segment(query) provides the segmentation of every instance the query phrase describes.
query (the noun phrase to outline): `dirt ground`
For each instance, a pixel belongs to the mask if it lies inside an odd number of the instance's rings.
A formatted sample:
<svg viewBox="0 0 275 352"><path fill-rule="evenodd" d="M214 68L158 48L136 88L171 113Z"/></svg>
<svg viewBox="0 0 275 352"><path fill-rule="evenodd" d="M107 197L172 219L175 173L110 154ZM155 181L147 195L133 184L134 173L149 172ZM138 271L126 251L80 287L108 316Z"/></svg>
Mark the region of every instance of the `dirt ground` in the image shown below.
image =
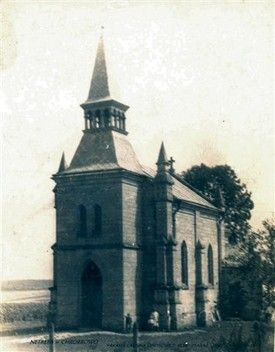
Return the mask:
<svg viewBox="0 0 275 352"><path fill-rule="evenodd" d="M255 341L255 334L253 334L253 323L243 322L221 322L210 328L204 329L198 329L180 332L158 332L154 333L142 332L139 333L139 352L170 352L267 352L273 352L272 341L272 329L269 330L262 342L262 346L257 345L252 348L252 341ZM131 334L123 334L108 332L97 332L71 331L69 332L57 332L55 335L55 352L86 352L90 351L103 352L133 352L133 338ZM22 323L15 325L3 326L1 342L1 351L6 352L45 352L50 351L49 335L43 323Z"/></svg>

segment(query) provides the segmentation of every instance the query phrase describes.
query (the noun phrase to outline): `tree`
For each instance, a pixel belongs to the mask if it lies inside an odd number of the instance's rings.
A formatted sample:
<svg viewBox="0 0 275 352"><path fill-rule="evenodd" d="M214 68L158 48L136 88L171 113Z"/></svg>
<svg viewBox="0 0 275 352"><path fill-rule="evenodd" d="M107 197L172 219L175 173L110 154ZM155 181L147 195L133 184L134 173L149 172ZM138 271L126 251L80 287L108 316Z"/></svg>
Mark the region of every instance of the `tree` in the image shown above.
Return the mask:
<svg viewBox="0 0 275 352"><path fill-rule="evenodd" d="M248 233L246 240L249 248L249 256L247 259L247 267L254 269L252 273L252 279L258 277L261 283L262 287L262 293L263 297L262 307L263 311L267 312L268 308L273 306L274 302L274 293L275 273L274 269L275 265L275 254L274 250L275 232L275 219L267 219L263 221L263 229L253 232ZM243 251L245 251L245 248L243 244Z"/></svg>
<svg viewBox="0 0 275 352"><path fill-rule="evenodd" d="M251 217L251 210L255 207L251 198L251 194L247 189L245 184L241 182L232 168L227 165L220 165L212 167L203 164L195 166L182 173L184 180L210 199L216 207L224 207L225 212L224 217L225 224L229 235L228 237L231 244L236 244L237 242L245 237L250 227L248 222Z"/></svg>
<svg viewBox="0 0 275 352"><path fill-rule="evenodd" d="M255 231L248 231L238 250L238 252L229 259L232 259L240 264L242 282L246 282L250 288L251 293L254 294L252 288L260 285L261 289L261 308L263 313L270 314L269 310L273 307L275 296L274 288L275 278L275 273L274 269L275 265L274 249L275 233L275 219L267 219L263 221L263 229Z"/></svg>

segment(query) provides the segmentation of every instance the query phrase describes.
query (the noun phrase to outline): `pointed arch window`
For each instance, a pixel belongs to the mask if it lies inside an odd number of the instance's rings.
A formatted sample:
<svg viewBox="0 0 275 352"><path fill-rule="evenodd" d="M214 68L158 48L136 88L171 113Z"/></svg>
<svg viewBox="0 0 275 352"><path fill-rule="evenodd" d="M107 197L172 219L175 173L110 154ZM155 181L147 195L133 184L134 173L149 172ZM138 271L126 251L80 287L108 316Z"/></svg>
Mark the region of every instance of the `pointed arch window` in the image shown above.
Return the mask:
<svg viewBox="0 0 275 352"><path fill-rule="evenodd" d="M184 285L188 286L188 253L186 243L187 242L183 241L181 247L181 280Z"/></svg>
<svg viewBox="0 0 275 352"><path fill-rule="evenodd" d="M79 237L86 237L87 235L87 211L85 206L81 204L78 208L79 216Z"/></svg>
<svg viewBox="0 0 275 352"><path fill-rule="evenodd" d="M214 285L214 275L213 258L213 252L212 247L213 246L209 245L208 250L208 282L210 285Z"/></svg>
<svg viewBox="0 0 275 352"><path fill-rule="evenodd" d="M96 236L101 236L102 232L102 208L97 203L94 207L94 223L93 234Z"/></svg>

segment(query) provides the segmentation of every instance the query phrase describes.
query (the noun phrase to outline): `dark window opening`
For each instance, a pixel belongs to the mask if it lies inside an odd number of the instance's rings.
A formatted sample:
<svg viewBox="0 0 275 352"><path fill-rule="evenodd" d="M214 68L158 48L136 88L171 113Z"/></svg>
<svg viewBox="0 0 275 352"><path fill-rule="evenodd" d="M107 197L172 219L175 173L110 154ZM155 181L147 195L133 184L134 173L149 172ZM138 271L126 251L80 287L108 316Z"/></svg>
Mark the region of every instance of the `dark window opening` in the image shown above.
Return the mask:
<svg viewBox="0 0 275 352"><path fill-rule="evenodd" d="M198 286L202 285L202 255L201 250L202 252L202 247L200 242L199 241L196 247L196 285Z"/></svg>
<svg viewBox="0 0 275 352"><path fill-rule="evenodd" d="M86 237L87 235L87 214L86 207L84 205L80 205L79 208L79 236L82 237Z"/></svg>
<svg viewBox="0 0 275 352"><path fill-rule="evenodd" d="M214 277L213 260L213 251L211 245L209 245L208 250L208 280L209 284L214 285Z"/></svg>
<svg viewBox="0 0 275 352"><path fill-rule="evenodd" d="M100 236L102 233L102 210L100 206L96 204L94 207L94 225L93 234L96 236Z"/></svg>
<svg viewBox="0 0 275 352"><path fill-rule="evenodd" d="M187 286L188 286L188 256L187 247L185 242L184 240L181 246L181 269L182 283Z"/></svg>

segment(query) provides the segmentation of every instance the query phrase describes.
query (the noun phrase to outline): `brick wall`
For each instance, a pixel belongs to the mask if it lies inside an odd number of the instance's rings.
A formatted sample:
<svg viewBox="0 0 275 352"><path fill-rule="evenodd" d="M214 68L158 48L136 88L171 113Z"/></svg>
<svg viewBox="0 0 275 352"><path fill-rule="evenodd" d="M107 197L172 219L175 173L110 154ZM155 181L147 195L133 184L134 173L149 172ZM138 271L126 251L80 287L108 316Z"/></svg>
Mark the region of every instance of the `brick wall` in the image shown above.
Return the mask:
<svg viewBox="0 0 275 352"><path fill-rule="evenodd" d="M76 185L72 184L66 188L62 193L56 193L57 244L67 244L72 245L81 243L85 243L88 241L109 243L121 241L122 225L122 214L121 210L122 206L121 183L119 180L110 180L109 183L99 181L95 179L91 184L80 183ZM81 204L85 206L87 210L87 237L84 239L79 237L79 219L78 208ZM97 203L102 209L102 237L93 236L94 216L94 207Z"/></svg>
<svg viewBox="0 0 275 352"><path fill-rule="evenodd" d="M212 312L217 302L218 296L218 244L216 218L212 216L201 214L197 211L180 210L176 215L176 237L177 245L174 254L174 277L176 282L181 283L181 245L184 240L186 244L188 255L188 287L184 288L179 291L179 301L182 303L177 305L177 316L178 328L196 325L196 316L201 309L205 310L207 324L211 324L213 319ZM207 286L200 293L196 291L196 244L199 240L205 248L202 252L202 273L203 283ZM213 251L214 275L214 285L208 285L208 264L207 251L210 243ZM201 298L204 301L202 305L199 302Z"/></svg>
<svg viewBox="0 0 275 352"><path fill-rule="evenodd" d="M122 223L123 239L124 243L135 244L141 243L141 234L142 230L141 215L141 193L140 189L139 184L135 183L128 183L127 184L125 180L122 184L122 217L123 221Z"/></svg>
<svg viewBox="0 0 275 352"><path fill-rule="evenodd" d="M175 256L175 261L174 265L176 269L176 281L181 283L181 245L184 240L187 246L188 260L188 289L184 290L180 290L179 294L179 298L182 304L177 306L177 312L178 328L188 327L196 325L196 317L195 294L195 287L196 283L195 272L195 223L194 212L188 211L179 211L176 216L176 236L177 244Z"/></svg>
<svg viewBox="0 0 275 352"><path fill-rule="evenodd" d="M107 249L77 250L73 250L59 251L57 257L57 310L57 328L77 327L81 325L81 276L87 264L92 261L97 265L102 275L103 303L103 314L102 325L104 329L121 330L124 323L123 316L123 289L122 250L118 249Z"/></svg>
<svg viewBox="0 0 275 352"><path fill-rule="evenodd" d="M62 328L79 326L81 322L81 276L87 262L92 260L98 267L102 275L103 284L103 316L102 325L104 329L122 330L124 326L125 315L129 312L134 319L138 318L141 324L145 324L154 306L154 291L157 277L156 264L156 234L172 235L172 205L167 202L159 202L156 207L153 192L153 185L150 181L142 183L142 179L138 178L115 175L95 175L89 177L85 176L69 180L58 180L56 193L57 229L57 248L55 256L55 278L57 302L57 327ZM208 245L212 244L214 268L214 283L213 287L208 286L202 291L207 319L210 323L213 308L217 301L218 289L218 248L216 219L211 215L187 207L181 209L176 215L176 237L177 245L173 247L173 276L176 283L181 284L181 245L184 240L187 246L188 256L188 287L182 287L177 293L176 316L179 329L195 325L197 312L196 265L195 254L196 244L199 240L205 248L202 263L203 283L208 284L207 257ZM87 210L87 238L78 237L79 224L78 207L81 203ZM93 210L96 203L102 207L102 236L94 236L92 231L94 224ZM159 225L155 222L156 217L160 220ZM162 211L166 214L164 219Z"/></svg>

